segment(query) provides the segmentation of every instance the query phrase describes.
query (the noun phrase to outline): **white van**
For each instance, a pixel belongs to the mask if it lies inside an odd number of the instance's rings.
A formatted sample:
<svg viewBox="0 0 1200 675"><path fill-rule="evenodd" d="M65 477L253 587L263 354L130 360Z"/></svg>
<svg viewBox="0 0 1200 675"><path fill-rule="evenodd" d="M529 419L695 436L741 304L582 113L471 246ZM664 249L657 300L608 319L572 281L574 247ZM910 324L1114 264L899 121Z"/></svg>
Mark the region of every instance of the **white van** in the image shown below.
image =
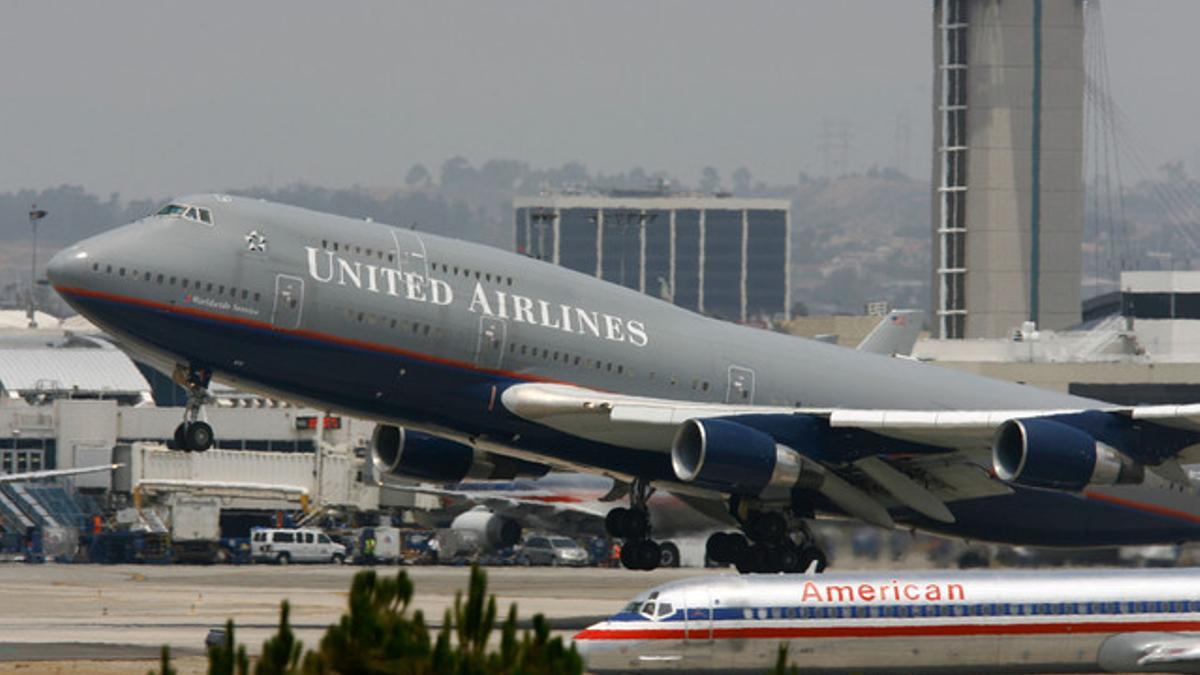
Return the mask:
<svg viewBox="0 0 1200 675"><path fill-rule="evenodd" d="M257 529L251 533L251 551L254 562L274 562L278 564L330 562L337 564L344 563L346 556L346 548L341 544L333 542L325 533L311 529Z"/></svg>

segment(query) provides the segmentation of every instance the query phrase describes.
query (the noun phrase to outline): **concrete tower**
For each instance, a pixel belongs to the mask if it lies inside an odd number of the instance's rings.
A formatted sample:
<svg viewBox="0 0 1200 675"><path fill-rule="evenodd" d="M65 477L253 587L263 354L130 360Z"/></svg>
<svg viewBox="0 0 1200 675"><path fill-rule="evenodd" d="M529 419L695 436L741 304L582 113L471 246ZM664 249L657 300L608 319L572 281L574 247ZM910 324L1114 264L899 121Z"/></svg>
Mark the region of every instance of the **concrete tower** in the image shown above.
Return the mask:
<svg viewBox="0 0 1200 675"><path fill-rule="evenodd" d="M1002 337L1027 320L1049 329L1071 326L1080 320L1081 252L1083 208L1082 169L1083 139L1084 34L1082 0L934 0L933 297L936 335L945 338Z"/></svg>

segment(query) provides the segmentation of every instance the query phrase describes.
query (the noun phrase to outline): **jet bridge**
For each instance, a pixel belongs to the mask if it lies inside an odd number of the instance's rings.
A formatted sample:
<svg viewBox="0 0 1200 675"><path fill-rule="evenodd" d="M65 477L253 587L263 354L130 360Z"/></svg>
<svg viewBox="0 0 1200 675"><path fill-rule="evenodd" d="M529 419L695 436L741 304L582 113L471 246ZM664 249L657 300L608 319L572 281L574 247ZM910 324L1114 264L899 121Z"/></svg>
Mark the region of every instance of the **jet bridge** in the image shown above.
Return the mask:
<svg viewBox="0 0 1200 675"><path fill-rule="evenodd" d="M379 488L364 479L364 460L347 451L333 448L318 453L296 452L291 453L217 449L195 453L171 450L160 444L136 443L129 445L118 445L114 454L117 462L127 465L117 471L114 480L114 490L165 497L178 493L215 496L221 498L223 508L258 510L308 510L324 506L371 510L379 508Z"/></svg>

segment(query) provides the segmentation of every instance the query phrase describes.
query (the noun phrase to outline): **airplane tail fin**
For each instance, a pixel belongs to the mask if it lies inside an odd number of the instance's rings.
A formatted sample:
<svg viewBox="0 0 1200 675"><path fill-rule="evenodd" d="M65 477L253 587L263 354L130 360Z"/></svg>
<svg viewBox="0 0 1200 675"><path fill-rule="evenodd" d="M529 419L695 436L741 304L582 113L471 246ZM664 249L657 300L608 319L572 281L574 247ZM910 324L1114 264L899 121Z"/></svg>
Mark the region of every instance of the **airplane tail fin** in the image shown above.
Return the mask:
<svg viewBox="0 0 1200 675"><path fill-rule="evenodd" d="M913 309L901 310L897 309L888 313L856 348L861 351L892 356L910 356L920 331L923 315L923 311Z"/></svg>

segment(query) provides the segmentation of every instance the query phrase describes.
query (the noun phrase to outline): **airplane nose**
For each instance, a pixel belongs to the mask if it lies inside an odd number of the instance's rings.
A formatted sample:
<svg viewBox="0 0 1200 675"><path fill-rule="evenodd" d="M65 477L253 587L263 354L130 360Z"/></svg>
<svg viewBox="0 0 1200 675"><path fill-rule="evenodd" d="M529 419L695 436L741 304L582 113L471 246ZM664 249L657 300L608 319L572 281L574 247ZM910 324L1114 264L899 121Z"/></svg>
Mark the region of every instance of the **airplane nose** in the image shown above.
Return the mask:
<svg viewBox="0 0 1200 675"><path fill-rule="evenodd" d="M52 285L56 287L66 287L73 286L83 270L88 264L87 260L88 254L77 246L73 246L56 253L46 265L46 275Z"/></svg>

